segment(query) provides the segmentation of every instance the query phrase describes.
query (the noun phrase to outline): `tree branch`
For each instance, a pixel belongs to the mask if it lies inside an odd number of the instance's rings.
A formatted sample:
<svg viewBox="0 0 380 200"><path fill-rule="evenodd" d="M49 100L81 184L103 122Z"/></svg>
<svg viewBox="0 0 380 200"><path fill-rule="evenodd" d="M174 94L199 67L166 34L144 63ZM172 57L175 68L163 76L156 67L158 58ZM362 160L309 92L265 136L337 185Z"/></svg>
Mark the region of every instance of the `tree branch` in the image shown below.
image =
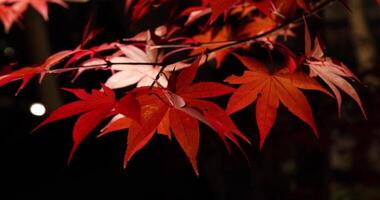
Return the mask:
<svg viewBox="0 0 380 200"><path fill-rule="evenodd" d="M228 43L224 45L214 48L210 49L205 53L201 53L195 54L179 60L167 63L165 64L167 65L176 64L174 63L180 62L184 62L198 57L205 54L209 54L214 52L228 48L234 47L245 43L254 41L267 36L287 27L292 24L296 24L303 23L304 18L308 19L309 18L317 14L322 10L331 5L338 0L326 0L313 9L313 10L306 15L297 18L289 21L275 28L261 34L236 41L232 43Z"/></svg>
<svg viewBox="0 0 380 200"><path fill-rule="evenodd" d="M307 19L317 14L321 11L334 3L339 0L325 0L308 13L305 15L283 23L283 24L263 33L250 37L239 40L233 41L221 41L201 43L181 44L169 44L157 45L156 48L164 48L187 47L205 47L213 45L221 45L221 46L209 49L205 52L199 53L182 58L174 61L168 62L154 62L156 63L148 62L132 62L114 63L110 62L102 64L79 66L70 68L62 69L48 70L47 73L60 73L65 72L72 71L85 68L88 69L93 69L98 68L102 66L113 65L143 65L162 66L162 71L166 66L174 64L180 62L185 62L199 57L199 56L211 54L212 53L221 50L238 46L246 43L255 41L261 38L263 38L276 32L287 27L292 24L302 24L304 19ZM131 43L136 42L144 42L142 41L130 41Z"/></svg>

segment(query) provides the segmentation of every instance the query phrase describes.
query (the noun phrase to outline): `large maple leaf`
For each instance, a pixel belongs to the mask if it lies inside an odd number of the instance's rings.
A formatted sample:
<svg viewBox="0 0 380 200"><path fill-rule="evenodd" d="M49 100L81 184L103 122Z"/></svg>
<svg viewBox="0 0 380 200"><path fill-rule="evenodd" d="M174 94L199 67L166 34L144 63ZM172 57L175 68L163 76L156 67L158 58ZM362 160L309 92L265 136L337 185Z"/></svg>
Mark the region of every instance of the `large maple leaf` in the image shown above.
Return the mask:
<svg viewBox="0 0 380 200"><path fill-rule="evenodd" d="M338 106L338 112L340 116L342 98L338 88L343 91L356 101L360 108L365 118L366 118L366 114L363 107L359 96L356 91L353 87L345 78L353 80L359 81L357 77L342 63L325 56L322 48L317 37L314 41L314 46L312 50L312 47L310 33L307 24L305 20L305 49L306 59L305 63L310 69L310 76L315 77L317 76L321 78L333 92L337 100Z"/></svg>
<svg viewBox="0 0 380 200"><path fill-rule="evenodd" d="M226 137L239 146L238 137L248 142L248 140L238 129L225 111L216 104L206 100L201 100L204 98L214 97L227 94L233 92L233 88L221 84L210 82L203 82L192 84L197 68L195 63L192 67L183 70L177 78L176 84L169 90L158 88L136 88L137 93L128 97L135 96L138 102L131 103L130 99L126 101L132 104L125 109L131 108L131 105L140 105L140 120L131 119L129 118L135 114L127 113L123 116L117 115L104 130L103 135L116 130L129 129L127 148L125 156L124 167L135 153L146 145L156 132L169 136L174 135L183 150L189 159L196 174L198 174L198 170L196 158L198 152L200 132L199 131L199 120L216 131L222 140L226 143ZM138 95L143 91L142 95Z"/></svg>
<svg viewBox="0 0 380 200"><path fill-rule="evenodd" d="M256 108L256 119L260 133L260 147L262 147L266 138L276 119L277 114L277 110L281 102L292 113L309 125L317 136L318 135L311 108L305 96L300 89L314 90L318 90L323 92L329 94L318 82L301 72L290 73L288 66L271 74L264 64L250 57L236 55L239 60L249 69L240 77L238 77L233 75L227 78L225 81L231 84L241 84L241 86L234 92L229 101L226 111L231 114L240 110L257 101Z"/></svg>
<svg viewBox="0 0 380 200"><path fill-rule="evenodd" d="M34 131L47 124L53 122L67 118L76 115L80 115L75 124L73 130L73 144L68 161L70 162L74 153L80 144L91 132L104 119L112 114L116 104L114 92L110 89L104 86L103 87L103 91L96 90L92 90L91 95L82 89L63 89L73 94L80 99L80 100L66 104L60 107L51 113L51 115L35 128Z"/></svg>

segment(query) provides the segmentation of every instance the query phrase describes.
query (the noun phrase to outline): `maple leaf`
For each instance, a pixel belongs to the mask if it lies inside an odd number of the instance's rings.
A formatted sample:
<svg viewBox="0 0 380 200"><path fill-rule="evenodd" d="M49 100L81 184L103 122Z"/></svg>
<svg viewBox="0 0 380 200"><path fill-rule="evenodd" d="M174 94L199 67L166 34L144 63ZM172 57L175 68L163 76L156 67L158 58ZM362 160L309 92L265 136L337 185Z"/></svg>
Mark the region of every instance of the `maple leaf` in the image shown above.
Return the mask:
<svg viewBox="0 0 380 200"><path fill-rule="evenodd" d="M247 37L254 37L264 33L272 30L276 28L278 25L277 21L270 17L266 16L264 17L254 17L248 22L241 27L238 31L240 35ZM289 36L292 37L296 35L292 32L292 29L297 26L294 24L290 24L288 27L278 30L272 33L265 37L258 38L258 42L259 41L269 42L276 41L279 36L283 36L286 40Z"/></svg>
<svg viewBox="0 0 380 200"><path fill-rule="evenodd" d="M78 61L87 56L90 58L85 62L88 62L94 59L95 55L108 50L115 49L115 48L118 43L106 43L98 46L92 47L88 49L85 49L81 47L83 46L79 46L75 49L75 53L72 56L66 63L64 67L65 68L70 66L74 66L76 65ZM103 61L105 60L103 59L102 59ZM82 64L82 65L86 66L83 64Z"/></svg>
<svg viewBox="0 0 380 200"><path fill-rule="evenodd" d="M243 2L240 6L236 6L232 8L231 13L231 15L239 14L241 19L250 15L253 11L257 10L257 7L254 5L248 2L244 2L243 0Z"/></svg>
<svg viewBox="0 0 380 200"><path fill-rule="evenodd" d="M17 95L32 78L36 75L40 74L40 82L41 82L45 75L51 67L52 67L60 62L65 58L75 53L75 51L69 50L64 50L66 51L61 51L56 53L52 55L48 58L42 63L36 66L32 67L25 67L2 76L0 76L0 87L11 82L18 80L24 80L16 93Z"/></svg>
<svg viewBox="0 0 380 200"><path fill-rule="evenodd" d="M152 3L152 1L151 0L145 1L137 1L138 2L134 5L134 9L131 9L131 5L136 1L131 0L126 0L125 9L125 10L129 10L127 11L131 12L131 18L133 22L137 21L147 14L150 10Z"/></svg>
<svg viewBox="0 0 380 200"><path fill-rule="evenodd" d="M243 27L242 32L241 34L251 36L259 35L260 34L270 30L276 27L277 24L272 18L268 17L255 17L254 19L249 22Z"/></svg>
<svg viewBox="0 0 380 200"><path fill-rule="evenodd" d="M223 14L234 5L242 0L203 0L209 3L211 7L212 11L212 13L209 22L210 24L214 22L221 14Z"/></svg>
<svg viewBox="0 0 380 200"><path fill-rule="evenodd" d="M44 20L48 20L48 3L52 3L57 4L63 7L68 7L66 3L64 1L60 0L26 0L36 11L41 14L44 19Z"/></svg>
<svg viewBox="0 0 380 200"><path fill-rule="evenodd" d="M277 20L278 21L283 21L287 19L291 18L295 15L296 9L301 8L305 10L308 8L305 3L304 0L262 0L260 1L252 1L252 4L256 6L260 11L269 17L271 17Z"/></svg>
<svg viewBox="0 0 380 200"><path fill-rule="evenodd" d="M127 129L130 127L132 122L133 122L131 118L128 118L126 117L122 114L116 114L105 127L101 130L101 134L98 135L98 137L101 137L111 132ZM141 110L140 108L140 112L141 114Z"/></svg>
<svg viewBox="0 0 380 200"><path fill-rule="evenodd" d="M310 33L307 24L305 20L305 53L306 58L305 63L310 69L310 76L315 77L317 76L321 78L333 92L337 100L338 106L338 112L340 117L342 97L338 89L340 89L350 96L359 106L365 118L367 118L359 96L356 91L351 84L344 79L346 78L359 81L357 77L341 62L334 61L330 58L325 56L319 41L317 37L314 41L314 46L312 50Z"/></svg>
<svg viewBox="0 0 380 200"><path fill-rule="evenodd" d="M233 8L233 6L241 1L242 0L202 0L200 6L193 6L188 8L181 12L180 16L188 16L187 20L184 25L187 26L203 16L204 16L211 13L211 15L209 19L208 24L212 24L219 16L223 14L225 19L226 17L226 13L229 9ZM233 10L234 14L242 12L235 9ZM242 13L245 14L247 13Z"/></svg>
<svg viewBox="0 0 380 200"><path fill-rule="evenodd" d="M79 61L83 61L79 66L81 66L77 71L75 76L72 81L76 80L86 69L87 71L89 65L97 65L101 62L103 62L105 66L101 65L97 68L104 68L107 64L105 57L101 59L99 58L95 58L96 54L98 57L102 53L106 51L117 49L118 42L105 43L95 46L88 48L84 48L88 43L93 40L93 38L99 34L103 29L96 29L91 31L90 27L93 19L91 18L84 29L81 43L73 51L73 55L69 58L63 68L67 68L71 66L75 67ZM87 56L87 60L84 61L82 60ZM97 69L96 67L93 68Z"/></svg>
<svg viewBox="0 0 380 200"><path fill-rule="evenodd" d="M137 87L149 86L153 84L154 82L160 86L166 87L168 83L167 80L171 73L176 70L179 70L188 66L188 64L180 62L170 65L166 66L162 71L164 75L160 75L160 76L156 81L156 78L160 71L163 66L156 66L152 64L148 65L134 65L122 64L112 65L111 69L117 72L106 81L105 85L113 89L120 88L135 84L137 83ZM119 57L118 59L126 63L159 63L163 61L164 55L159 53L158 49L151 49L148 45L144 51L135 46L131 45L119 45L120 50L124 53L126 57Z"/></svg>
<svg viewBox="0 0 380 200"><path fill-rule="evenodd" d="M239 60L249 69L240 77L238 77L233 75L227 78L225 81L231 84L242 84L231 97L228 103L226 111L230 114L234 113L257 101L256 108L256 119L260 134L260 147L261 149L267 136L273 126L276 119L278 109L280 102L292 113L309 125L317 136L318 135L316 127L314 123L314 119L311 108L306 98L300 89L317 90L329 94L318 82L301 72L290 73L288 66L271 74L269 72L264 64L252 58L244 56L236 55Z"/></svg>
<svg viewBox="0 0 380 200"><path fill-rule="evenodd" d="M85 71L91 69L103 69L107 67L108 66L107 61L112 62L123 62L123 60L117 59L121 57L110 56L112 57L110 58L107 57L103 58L99 58L94 56L99 55L100 55L100 53L110 50L116 49L119 43L105 43L98 46L92 47L88 49L83 48L82 45L79 46L75 49L73 54L68 60L65 64L64 68L73 67L77 67L78 69L75 75L72 79L72 81L74 81ZM87 60L81 60L88 56ZM79 61L84 61L82 62L78 64ZM66 70L62 70L63 72Z"/></svg>
<svg viewBox="0 0 380 200"><path fill-rule="evenodd" d="M64 7L67 7L67 5L64 1L60 0L1 0L0 3L0 18L5 28L5 32L9 32L10 29L13 24L14 23L18 21L18 20L26 10L29 4L30 5L38 12L38 13L42 15L45 20L48 20L48 3L53 3L58 4Z"/></svg>
<svg viewBox="0 0 380 200"><path fill-rule="evenodd" d="M1 0L3 1L0 1L0 18L4 26L5 32L9 32L10 28L12 27L13 23L17 22L20 17L21 17L22 13L26 10L27 6L28 5L22 2L15 2L11 4L6 4L9 3L5 0Z"/></svg>
<svg viewBox="0 0 380 200"><path fill-rule="evenodd" d="M204 43L208 42L212 43L213 42L224 42L229 41L234 37L230 27L226 25L216 31L212 28L202 34L194 36L193 39L194 40L198 42ZM231 49L223 49L212 53L207 56L211 59L215 58L217 68L220 68L221 65L226 56L230 53ZM192 52L194 53L192 54L197 54L205 51L207 49L203 47L202 48L198 48ZM219 44L215 44L212 48L216 48L219 46L223 46Z"/></svg>
<svg viewBox="0 0 380 200"><path fill-rule="evenodd" d="M68 161L70 162L75 152L80 144L102 120L111 115L116 104L114 92L110 89L104 86L103 87L103 91L93 90L91 94L82 89L70 89L66 88L65 90L73 94L80 99L80 100L66 104L53 111L49 117L48 117L33 130L34 131L47 124L53 122L67 118L76 115L80 115L75 124L73 130L73 145L69 157Z"/></svg>
<svg viewBox="0 0 380 200"><path fill-rule="evenodd" d="M0 87L8 83L13 81L22 79L22 83L18 89L16 93L17 95L25 86L34 76L43 72L44 72L44 69L40 67L26 67L15 71L11 73L6 75L0 76Z"/></svg>
<svg viewBox="0 0 380 200"><path fill-rule="evenodd" d="M188 26L200 18L206 15L211 13L211 11L212 11L210 7L198 6L193 6L195 7L190 7L184 10L180 15L181 16L188 16L186 22L183 24L186 26Z"/></svg>
<svg viewBox="0 0 380 200"><path fill-rule="evenodd" d="M201 99L206 98L215 97L231 93L235 91L234 89L225 85L217 83L211 82L203 82L191 84L197 72L197 62L190 67L183 70L176 79L175 89L171 89L178 95L183 98L186 103L187 107L193 107L202 110L205 117L206 121L198 119L214 129L219 135L224 142L225 136L239 146L234 134L248 142L248 140L238 129L234 124L234 122L230 119L225 111L216 104L212 102L203 100Z"/></svg>
<svg viewBox="0 0 380 200"><path fill-rule="evenodd" d="M117 115L103 130L103 135L116 130L129 129L127 148L124 161L124 167L135 153L146 145L156 132L166 135L169 137L174 136L189 159L196 174L198 174L196 157L198 152L200 135L199 130L199 120L216 131L221 139L225 142L226 137L239 146L236 136L248 142L248 140L238 129L225 111L213 102L201 99L224 95L233 92L234 89L218 83L206 82L191 84L196 74L199 60L190 67L183 70L176 79L176 83L170 88L172 91L160 88L135 88L136 94L131 96L135 96L140 106L141 115L139 120L134 120L130 119L128 114L124 117Z"/></svg>
<svg viewBox="0 0 380 200"><path fill-rule="evenodd" d="M132 23L136 22L141 19L149 13L163 5L168 6L174 6L170 8L175 8L179 3L179 1L175 0L146 0L142 1L138 0L125 0L125 10L129 12L131 20ZM170 9L166 11L169 13L173 10L176 10L174 9Z"/></svg>

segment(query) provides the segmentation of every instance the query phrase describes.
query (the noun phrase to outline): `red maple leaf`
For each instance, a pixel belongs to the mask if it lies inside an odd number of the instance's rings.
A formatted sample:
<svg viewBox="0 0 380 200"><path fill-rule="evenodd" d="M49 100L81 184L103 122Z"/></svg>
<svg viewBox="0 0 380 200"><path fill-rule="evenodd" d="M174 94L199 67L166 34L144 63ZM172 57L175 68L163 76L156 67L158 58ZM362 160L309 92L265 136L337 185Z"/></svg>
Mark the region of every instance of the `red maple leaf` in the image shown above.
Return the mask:
<svg viewBox="0 0 380 200"><path fill-rule="evenodd" d="M252 1L252 4L256 6L263 13L268 16L280 21L283 21L287 19L292 18L295 14L298 8L301 8L307 11L308 7L305 3L304 0L259 0L257 1Z"/></svg>
<svg viewBox="0 0 380 200"><path fill-rule="evenodd" d="M21 0L27 2L39 13L40 13L45 20L48 20L48 3L54 3L59 5L63 7L67 7L67 4L62 0Z"/></svg>
<svg viewBox="0 0 380 200"><path fill-rule="evenodd" d="M270 30L276 27L277 24L276 23L272 18L268 17L263 17L265 18L259 17L254 17L253 20L252 20L245 25L244 26L242 29L242 35L255 36Z"/></svg>
<svg viewBox="0 0 380 200"><path fill-rule="evenodd" d="M193 6L186 9L179 15L182 16L187 16L188 14L188 18L184 25L188 25L205 15L211 14L209 20L208 19L208 24L212 24L219 16L223 14L225 19L226 18L226 14L230 9L234 7L234 5L242 1L240 0L202 0L201 5L197 6ZM241 10L233 10L234 14L239 13L241 13ZM251 7L250 9L247 10L251 10ZM242 13L245 14L247 13Z"/></svg>
<svg viewBox="0 0 380 200"><path fill-rule="evenodd" d="M174 136L189 159L197 175L198 171L196 158L199 146L199 120L215 130L225 143L227 138L239 146L237 138L238 137L248 142L248 140L238 129L225 111L216 104L210 101L202 100L204 98L214 97L224 95L233 92L233 88L218 83L208 82L203 82L191 84L195 76L199 61L190 67L182 71L177 78L174 85L172 84L170 90L158 88L137 88L134 95L129 94L127 102L131 105L140 105L140 110L136 110L125 114L126 117L117 116L104 130L103 135L115 130L129 129L128 136L128 141L124 164L125 167L135 153L146 145L156 132L166 135L169 137ZM136 113L141 112L139 120L136 120ZM134 96L138 102L133 102L129 99ZM135 116L132 120L130 116ZM131 108L129 105L126 109Z"/></svg>
<svg viewBox="0 0 380 200"><path fill-rule="evenodd" d="M212 28L206 31L205 33L194 36L193 39L198 42L204 43L209 42L209 43L216 42L224 42L232 40L234 36L232 34L231 29L228 25L224 26L220 29L216 29ZM223 49L208 55L210 59L215 58L216 64L217 69L221 66L222 62L231 50L232 49ZM198 48L193 51L193 55L194 54L200 53L206 51L206 47L201 47L203 48ZM221 44L214 44L216 45L208 46L210 48L216 48L222 46ZM215 35L213 34L216 33Z"/></svg>
<svg viewBox="0 0 380 200"><path fill-rule="evenodd" d="M44 20L48 20L48 3L54 3L62 6L63 7L67 7L67 5L64 1L60 0L4 0L0 1L0 19L4 25L5 29L5 32L8 32L11 27L14 23L18 21L18 20L26 10L28 6L29 5L30 5L40 14L41 14L44 19Z"/></svg>
<svg viewBox="0 0 380 200"><path fill-rule="evenodd" d="M210 4L212 11L211 16L209 22L209 23L213 23L221 14L223 14L234 5L237 3L238 3L242 0L204 0L204 2L206 2Z"/></svg>
<svg viewBox="0 0 380 200"><path fill-rule="evenodd" d="M72 136L73 134L73 146L70 153L68 161L70 162L72 158L74 153L80 144L102 120L111 115L116 104L114 92L107 87L103 86L103 91L96 90L92 90L91 94L82 89L63 89L73 94L80 99L80 100L66 104L53 111L50 116L37 126L33 131L34 131L47 124L53 122L67 118L76 115L81 114L77 120L74 126Z"/></svg>
<svg viewBox="0 0 380 200"><path fill-rule="evenodd" d="M40 82L41 82L45 75L51 67L52 67L60 62L65 58L75 53L75 50L64 50L66 51L61 51L52 55L48 58L42 63L36 66L32 67L25 67L2 76L0 76L0 87L4 85L17 80L21 80L23 81L16 94L18 94L33 77L39 74L40 74Z"/></svg>
<svg viewBox="0 0 380 200"><path fill-rule="evenodd" d="M142 0L144 1L138 0L125 0L125 10L130 14L131 22L135 23L141 19L149 13L158 8L161 6L175 6L170 8L173 8L168 10L165 12L170 13L171 13L176 9L172 9L175 8L180 2L181 1L173 0Z"/></svg>
<svg viewBox="0 0 380 200"><path fill-rule="evenodd" d="M241 77L233 76L228 77L225 81L231 84L241 84L241 86L234 92L229 101L226 111L231 114L244 108L251 104L257 100L256 109L256 118L260 134L260 147L262 147L266 138L276 119L278 109L280 102L286 106L288 110L309 125L317 136L317 129L314 123L314 119L311 108L305 96L299 89L316 90L329 94L318 82L301 72L290 73L289 68L285 67L273 74L269 72L264 64L252 58L243 56L236 55L239 59L248 69Z"/></svg>
<svg viewBox="0 0 380 200"><path fill-rule="evenodd" d="M6 2L1 2L0 5L0 19L2 22L4 26L5 32L9 32L10 28L12 27L13 23L17 22L18 20L26 9L28 5L22 2L15 2L11 4L6 4Z"/></svg>

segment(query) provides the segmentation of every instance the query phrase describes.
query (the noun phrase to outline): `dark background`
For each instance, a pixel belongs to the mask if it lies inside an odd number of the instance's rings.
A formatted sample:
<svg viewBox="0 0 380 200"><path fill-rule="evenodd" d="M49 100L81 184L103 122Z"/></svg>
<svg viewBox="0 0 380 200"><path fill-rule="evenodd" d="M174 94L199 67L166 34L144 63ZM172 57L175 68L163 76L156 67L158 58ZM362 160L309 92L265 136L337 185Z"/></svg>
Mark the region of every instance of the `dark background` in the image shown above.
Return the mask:
<svg viewBox="0 0 380 200"><path fill-rule="evenodd" d="M63 75L56 79L50 75L40 86L35 78L18 96L13 96L19 83L13 83L0 88L0 195L56 198L77 196L137 199L259 199L268 200L287 199L380 200L380 117L378 106L380 99L380 89L378 48L380 43L380 12L374 0L361 1L363 7L359 8L356 0L351 0L352 13L346 11L342 6L338 5L329 8L315 24L326 44L328 55L344 62L363 80L363 84L353 83L359 92L368 115L368 120L364 119L358 107L353 100L344 95L341 118L339 120L335 100L313 92L306 93L311 103L321 138L316 139L308 127L282 107L279 111L278 119L267 140L263 149L259 151L256 142L252 146L244 146L249 158L249 164L238 150L234 149L229 156L221 142L206 127L202 127L201 144L199 158L200 177L195 176L186 157L175 140L170 141L161 136L155 136L151 142L133 158L126 170L122 169L122 163L126 138L125 132L118 132L96 140L93 134L82 143L70 166L66 166L71 144L71 131L76 118L69 119L46 126L32 135L31 130L44 118L31 115L28 107L35 102L43 102L48 108L48 112L66 102L73 101L73 97L57 89L64 86L88 88L94 87L104 77L98 73L87 73L71 86L68 75ZM121 37L130 32L119 1L93 1L85 4L70 4L70 9L66 10L55 6L50 6L50 20L45 23L32 9L25 14L22 28L14 26L9 34L0 33L0 65L17 60L21 66L38 63L52 53L65 49L75 48L81 41L83 28L93 14L95 27L105 27L105 31L98 40L105 41ZM242 131L257 141L257 130L251 107L232 116ZM216 80L222 79L223 74L211 68L201 71L200 77L211 77ZM356 36L358 28L354 21L363 17L367 34ZM233 58L227 58L226 63L237 64ZM304 44L291 44L296 48Z"/></svg>

